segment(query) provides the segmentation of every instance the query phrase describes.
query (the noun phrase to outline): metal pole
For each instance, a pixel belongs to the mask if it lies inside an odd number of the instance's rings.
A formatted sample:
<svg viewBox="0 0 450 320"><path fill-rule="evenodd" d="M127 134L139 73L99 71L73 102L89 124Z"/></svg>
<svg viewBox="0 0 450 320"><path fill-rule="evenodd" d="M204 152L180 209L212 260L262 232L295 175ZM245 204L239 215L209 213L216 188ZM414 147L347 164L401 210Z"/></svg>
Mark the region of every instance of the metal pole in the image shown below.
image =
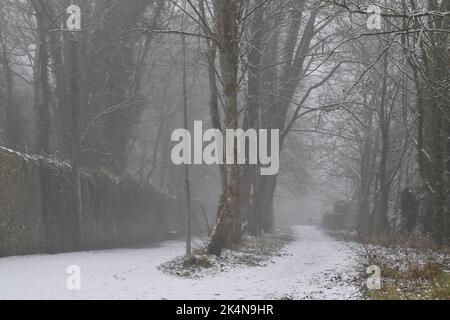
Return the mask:
<svg viewBox="0 0 450 320"><path fill-rule="evenodd" d="M191 256L191 199L190 190L189 169L189 165L186 163L184 167L185 171L185 182L186 202L187 210L186 241L186 256ZM183 99L184 121L184 128L188 131L188 119L187 108L188 104L187 99L187 81L186 58L186 44L185 35L182 35L182 40L183 62Z"/></svg>

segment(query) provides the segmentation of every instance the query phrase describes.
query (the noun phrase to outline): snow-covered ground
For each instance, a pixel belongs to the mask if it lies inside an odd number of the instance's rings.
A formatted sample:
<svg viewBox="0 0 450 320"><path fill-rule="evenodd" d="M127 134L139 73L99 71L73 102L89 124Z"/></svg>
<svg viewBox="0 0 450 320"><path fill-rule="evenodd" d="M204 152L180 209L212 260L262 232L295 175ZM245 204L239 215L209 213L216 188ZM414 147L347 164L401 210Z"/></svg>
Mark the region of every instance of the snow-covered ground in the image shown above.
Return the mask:
<svg viewBox="0 0 450 320"><path fill-rule="evenodd" d="M294 240L282 249L288 254L271 258L266 266L246 267L240 266L224 272L199 279L188 279L166 275L156 268L162 263L183 254L184 243L177 241L163 242L150 247L139 249L122 249L86 252L51 255L41 255L0 258L0 299L277 299L282 298L305 299L350 299L359 298L358 288L349 281L356 273L356 253L346 243L334 240L319 229L312 227L293 227ZM81 271L81 290L69 290L66 284L68 277L67 268L72 265L79 266Z"/></svg>

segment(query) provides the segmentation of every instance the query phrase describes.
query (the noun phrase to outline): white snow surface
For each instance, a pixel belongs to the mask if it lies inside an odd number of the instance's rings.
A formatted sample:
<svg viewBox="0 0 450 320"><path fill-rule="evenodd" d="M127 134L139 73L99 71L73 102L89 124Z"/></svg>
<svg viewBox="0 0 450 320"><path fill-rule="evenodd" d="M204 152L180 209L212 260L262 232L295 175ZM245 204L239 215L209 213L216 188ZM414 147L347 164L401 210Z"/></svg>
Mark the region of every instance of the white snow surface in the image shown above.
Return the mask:
<svg viewBox="0 0 450 320"><path fill-rule="evenodd" d="M288 255L276 256L270 259L266 266L238 266L224 272L205 276L199 279L190 279L167 275L157 268L160 264L184 253L184 243L180 241L170 241L159 243L149 247L136 249L120 249L48 255L38 255L0 258L0 299L181 299L185 300L206 299L279 299L283 298L302 299L360 299L358 288L350 280L356 275L357 255L353 248L344 242L333 239L318 228L312 227L292 227L295 240L289 243L282 249ZM69 276L66 272L69 265L78 265L81 270L81 290L67 290L66 282Z"/></svg>

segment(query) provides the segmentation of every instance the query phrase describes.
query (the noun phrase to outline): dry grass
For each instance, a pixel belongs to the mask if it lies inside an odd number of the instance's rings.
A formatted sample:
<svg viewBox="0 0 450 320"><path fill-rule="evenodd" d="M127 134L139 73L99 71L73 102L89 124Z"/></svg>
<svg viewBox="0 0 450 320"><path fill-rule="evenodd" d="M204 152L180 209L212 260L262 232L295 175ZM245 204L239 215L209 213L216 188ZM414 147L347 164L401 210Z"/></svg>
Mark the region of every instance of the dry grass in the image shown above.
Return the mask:
<svg viewBox="0 0 450 320"><path fill-rule="evenodd" d="M436 246L427 239L416 237L401 237L389 236L382 239L378 238L374 239L364 239L365 257L365 267L373 264L379 266L381 270L382 288L379 290L369 290L364 286L363 291L363 295L365 299L386 300L450 300L450 256L448 248ZM366 273L362 277L367 278Z"/></svg>
<svg viewBox="0 0 450 320"><path fill-rule="evenodd" d="M442 269L441 266L435 263L431 263L424 266L413 266L405 272L385 265L381 266L382 282L382 288L379 290L372 290L364 289L364 298L378 300L450 300L450 274Z"/></svg>

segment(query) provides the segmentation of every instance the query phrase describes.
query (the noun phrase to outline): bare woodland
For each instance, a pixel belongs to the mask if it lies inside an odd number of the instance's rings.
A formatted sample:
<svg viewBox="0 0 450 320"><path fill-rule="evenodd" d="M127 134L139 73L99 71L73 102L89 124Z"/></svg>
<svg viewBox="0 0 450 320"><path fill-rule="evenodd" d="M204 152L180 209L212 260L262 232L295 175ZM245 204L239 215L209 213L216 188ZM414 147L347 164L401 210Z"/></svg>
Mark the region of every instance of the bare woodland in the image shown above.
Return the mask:
<svg viewBox="0 0 450 320"><path fill-rule="evenodd" d="M207 253L219 255L223 249L237 244L245 232L256 236L273 231L277 214L275 201L287 194L295 197L309 190L319 190L331 200L345 199L356 216L355 227L361 235L380 236L402 230L405 189L413 193L419 213L412 229L442 245L450 239L450 42L450 0L345 1L341 0L51 0L0 0L0 145L21 152L40 155L72 164L76 209L81 214L80 168L104 168L119 176L127 176L140 183L148 183L171 195L184 197L188 180L189 198L202 204L211 225ZM170 134L175 128L191 127L195 120L201 120L209 127L223 132L227 129L280 129L281 165L279 175L259 176L258 165L192 166L188 172L172 163ZM81 9L81 30L76 32L65 29L66 7L76 3ZM367 22L372 13L366 10L370 4L380 7L380 28L368 29Z"/></svg>

